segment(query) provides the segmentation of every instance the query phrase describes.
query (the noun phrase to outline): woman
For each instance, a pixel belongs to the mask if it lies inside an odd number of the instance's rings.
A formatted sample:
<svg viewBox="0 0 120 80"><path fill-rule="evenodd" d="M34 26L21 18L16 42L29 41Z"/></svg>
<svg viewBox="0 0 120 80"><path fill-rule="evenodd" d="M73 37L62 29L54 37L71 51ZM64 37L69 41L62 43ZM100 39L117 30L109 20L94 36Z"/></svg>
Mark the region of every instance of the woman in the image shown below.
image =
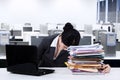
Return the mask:
<svg viewBox="0 0 120 80"><path fill-rule="evenodd" d="M43 41L39 46L38 50L39 60L40 62L39 63L40 65L38 66L49 67L64 67L67 66L63 63L66 62L68 59L69 55L66 49L68 49L66 48L72 45L78 45L81 37L79 32L75 29L74 29L72 24L70 23L66 23L63 29L64 30L61 34L57 35L57 34L52 36L46 37ZM109 65L104 65L104 69L107 70L104 72L109 72L110 68Z"/></svg>

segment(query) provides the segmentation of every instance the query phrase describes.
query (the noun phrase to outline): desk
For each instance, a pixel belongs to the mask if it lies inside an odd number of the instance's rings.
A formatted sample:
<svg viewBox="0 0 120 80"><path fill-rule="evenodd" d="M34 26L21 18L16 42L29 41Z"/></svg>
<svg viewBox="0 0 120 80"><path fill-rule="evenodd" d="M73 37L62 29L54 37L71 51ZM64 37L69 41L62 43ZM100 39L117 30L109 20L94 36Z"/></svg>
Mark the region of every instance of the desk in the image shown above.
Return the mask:
<svg viewBox="0 0 120 80"><path fill-rule="evenodd" d="M0 68L2 68L6 67L6 63L7 65L6 60L6 56L4 55L5 56L1 55L0 56Z"/></svg>
<svg viewBox="0 0 120 80"><path fill-rule="evenodd" d="M29 42L25 41L27 42L23 41L25 42L21 41L10 41L9 44L14 45L29 45Z"/></svg>
<svg viewBox="0 0 120 80"><path fill-rule="evenodd" d="M104 74L98 74L100 75L96 74L96 76L94 73L94 76L89 74L87 75L73 75L69 69L65 68L51 68L56 70L55 71L55 72L51 74L39 76L24 75L19 74L15 74L8 72L7 72L6 68L1 68L0 71L0 79L3 80L120 80L119 73L120 75L120 68L112 68L110 73Z"/></svg>
<svg viewBox="0 0 120 80"><path fill-rule="evenodd" d="M116 57L105 57L104 60L105 65L106 64L110 64L111 67L120 67L120 63L119 65L120 61L120 51L116 51ZM1 55L0 56L0 67L6 67L6 56L4 55L5 56Z"/></svg>
<svg viewBox="0 0 120 80"><path fill-rule="evenodd" d="M116 56L114 57L105 57L104 60L105 65L106 64L110 64L111 67L120 67L120 63L119 65L120 61L120 51L116 51Z"/></svg>

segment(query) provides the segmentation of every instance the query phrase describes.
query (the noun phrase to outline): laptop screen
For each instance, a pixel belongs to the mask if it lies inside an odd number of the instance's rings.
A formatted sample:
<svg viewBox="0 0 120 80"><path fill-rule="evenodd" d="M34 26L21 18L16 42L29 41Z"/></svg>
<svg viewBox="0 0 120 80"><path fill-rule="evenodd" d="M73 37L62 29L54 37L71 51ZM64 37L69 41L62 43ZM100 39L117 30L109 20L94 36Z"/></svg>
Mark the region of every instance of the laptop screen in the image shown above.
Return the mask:
<svg viewBox="0 0 120 80"><path fill-rule="evenodd" d="M10 66L14 66L18 64L32 63L37 65L38 58L37 57L37 48L35 46L23 45L6 45L6 52L7 64L8 68Z"/></svg>

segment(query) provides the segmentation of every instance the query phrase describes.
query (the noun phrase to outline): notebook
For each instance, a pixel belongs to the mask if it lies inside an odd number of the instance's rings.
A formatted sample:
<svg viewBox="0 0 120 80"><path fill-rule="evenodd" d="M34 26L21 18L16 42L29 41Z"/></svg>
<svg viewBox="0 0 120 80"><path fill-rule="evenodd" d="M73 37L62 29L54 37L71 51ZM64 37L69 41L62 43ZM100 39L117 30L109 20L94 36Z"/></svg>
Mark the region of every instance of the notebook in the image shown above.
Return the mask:
<svg viewBox="0 0 120 80"><path fill-rule="evenodd" d="M14 73L21 74L34 75L38 76L52 73L55 71L52 69L42 69L40 68L39 70L38 63L37 48L36 46L24 45L6 45L6 53L7 67L7 71Z"/></svg>

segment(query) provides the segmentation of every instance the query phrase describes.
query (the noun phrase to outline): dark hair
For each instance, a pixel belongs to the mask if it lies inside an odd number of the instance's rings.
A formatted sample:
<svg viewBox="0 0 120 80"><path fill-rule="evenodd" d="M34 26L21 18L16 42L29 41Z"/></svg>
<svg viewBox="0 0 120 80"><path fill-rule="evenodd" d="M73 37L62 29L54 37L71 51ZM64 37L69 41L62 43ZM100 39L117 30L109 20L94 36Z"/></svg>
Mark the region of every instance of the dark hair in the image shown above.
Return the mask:
<svg viewBox="0 0 120 80"><path fill-rule="evenodd" d="M64 31L63 31L61 35L62 37L62 42L67 46L74 45L78 45L80 41L80 37L81 39L80 34L76 29L74 29L72 24L68 22L68 24L67 22L63 28Z"/></svg>

